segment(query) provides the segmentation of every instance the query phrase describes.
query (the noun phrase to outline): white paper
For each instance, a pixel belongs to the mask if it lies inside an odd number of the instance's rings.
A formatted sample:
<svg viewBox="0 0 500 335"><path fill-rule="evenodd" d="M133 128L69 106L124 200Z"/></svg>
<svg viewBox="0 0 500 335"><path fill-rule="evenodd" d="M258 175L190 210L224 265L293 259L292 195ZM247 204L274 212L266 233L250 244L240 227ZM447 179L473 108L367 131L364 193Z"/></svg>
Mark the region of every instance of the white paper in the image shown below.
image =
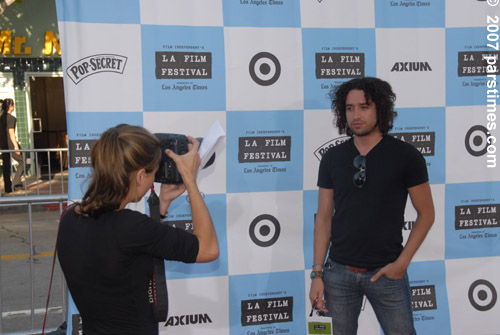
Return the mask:
<svg viewBox="0 0 500 335"><path fill-rule="evenodd" d="M212 156L218 143L225 137L225 132L217 119L212 126L208 131L203 139L198 151L200 155L201 161L200 168L201 170Z"/></svg>

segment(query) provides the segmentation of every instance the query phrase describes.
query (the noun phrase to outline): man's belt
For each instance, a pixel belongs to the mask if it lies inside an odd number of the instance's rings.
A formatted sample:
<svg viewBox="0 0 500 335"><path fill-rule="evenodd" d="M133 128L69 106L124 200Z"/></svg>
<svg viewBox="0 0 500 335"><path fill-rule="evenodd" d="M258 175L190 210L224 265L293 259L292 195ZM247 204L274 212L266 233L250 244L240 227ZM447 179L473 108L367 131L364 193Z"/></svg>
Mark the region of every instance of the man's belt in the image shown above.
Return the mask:
<svg viewBox="0 0 500 335"><path fill-rule="evenodd" d="M363 273L368 271L368 269L360 268L359 268L352 266L346 265L347 269L349 269L351 271L358 273Z"/></svg>

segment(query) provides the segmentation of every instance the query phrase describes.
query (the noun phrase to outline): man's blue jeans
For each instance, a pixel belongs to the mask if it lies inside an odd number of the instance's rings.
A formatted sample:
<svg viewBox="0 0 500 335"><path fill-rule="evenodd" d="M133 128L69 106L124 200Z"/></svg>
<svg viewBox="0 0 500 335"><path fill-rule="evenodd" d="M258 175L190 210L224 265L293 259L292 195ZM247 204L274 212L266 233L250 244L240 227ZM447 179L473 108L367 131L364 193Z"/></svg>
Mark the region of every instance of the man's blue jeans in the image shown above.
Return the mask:
<svg viewBox="0 0 500 335"><path fill-rule="evenodd" d="M325 288L325 296L328 313L332 318L333 335L357 335L358 321L364 294L370 302L375 312L377 318L383 330L386 335L412 335L416 334L414 327L411 300L411 293L407 273L399 280L390 279L384 276L371 284L370 279L379 269L362 273L353 272L345 266L328 259L324 269L323 277Z"/></svg>

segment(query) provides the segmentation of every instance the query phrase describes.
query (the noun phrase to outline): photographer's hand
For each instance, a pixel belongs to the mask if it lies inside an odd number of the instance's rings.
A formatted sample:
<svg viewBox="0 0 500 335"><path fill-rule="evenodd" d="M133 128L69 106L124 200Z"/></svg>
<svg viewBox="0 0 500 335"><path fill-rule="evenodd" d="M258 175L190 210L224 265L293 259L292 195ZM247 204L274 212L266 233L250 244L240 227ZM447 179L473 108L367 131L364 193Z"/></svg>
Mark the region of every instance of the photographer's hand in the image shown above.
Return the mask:
<svg viewBox="0 0 500 335"><path fill-rule="evenodd" d="M197 236L199 243L199 251L197 257L196 262L209 262L218 258L219 252L219 246L214 226L210 214L196 183L196 176L201 160L198 151L200 143L195 138L188 136L190 142L187 153L183 155L178 155L167 148L166 154L174 161L181 176L189 197L189 202L191 207L193 226L193 234Z"/></svg>
<svg viewBox="0 0 500 335"><path fill-rule="evenodd" d="M200 163L199 155L197 152L199 145L195 139L188 137L190 144L188 144L188 152L183 155L178 155L168 148L165 152L176 164L177 169L183 178L184 184L162 184L160 192L160 213L164 216L171 202L183 193L186 189L185 183L195 183L196 173Z"/></svg>
<svg viewBox="0 0 500 335"><path fill-rule="evenodd" d="M196 183L196 174L201 163L201 159L198 153L198 149L200 144L199 141L192 137L188 136L190 142L188 145L188 152L182 155L175 154L172 150L168 149L164 152L175 162L177 169L181 175L184 183L187 188L189 183Z"/></svg>
<svg viewBox="0 0 500 335"><path fill-rule="evenodd" d="M165 215L171 202L182 194L186 189L183 184L161 184L160 195L159 194L160 204L160 214Z"/></svg>

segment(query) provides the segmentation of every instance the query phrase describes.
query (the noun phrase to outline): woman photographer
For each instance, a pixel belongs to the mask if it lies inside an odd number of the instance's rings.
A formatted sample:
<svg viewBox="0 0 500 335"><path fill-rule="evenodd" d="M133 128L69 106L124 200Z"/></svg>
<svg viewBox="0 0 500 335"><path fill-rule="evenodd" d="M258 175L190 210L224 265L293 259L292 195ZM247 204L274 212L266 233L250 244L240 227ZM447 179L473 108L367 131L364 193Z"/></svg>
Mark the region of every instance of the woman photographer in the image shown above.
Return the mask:
<svg viewBox="0 0 500 335"><path fill-rule="evenodd" d="M158 139L142 127L121 124L105 131L91 150L93 173L88 189L82 200L63 214L58 236L57 247L58 255L70 292L82 318L84 334L158 334L158 323L154 321L152 306L149 301L148 290L153 268L153 257L180 261L188 263L213 261L219 256L219 248L215 229L208 210L196 184L196 175L200 162L198 151L199 142L190 136L189 152L180 156L167 149L166 154L173 159L182 177L184 185L161 184L160 194L160 214L165 215L171 201L187 190L192 213L193 234L156 222L144 214L124 208L128 203L140 201L153 184L162 154Z"/></svg>

